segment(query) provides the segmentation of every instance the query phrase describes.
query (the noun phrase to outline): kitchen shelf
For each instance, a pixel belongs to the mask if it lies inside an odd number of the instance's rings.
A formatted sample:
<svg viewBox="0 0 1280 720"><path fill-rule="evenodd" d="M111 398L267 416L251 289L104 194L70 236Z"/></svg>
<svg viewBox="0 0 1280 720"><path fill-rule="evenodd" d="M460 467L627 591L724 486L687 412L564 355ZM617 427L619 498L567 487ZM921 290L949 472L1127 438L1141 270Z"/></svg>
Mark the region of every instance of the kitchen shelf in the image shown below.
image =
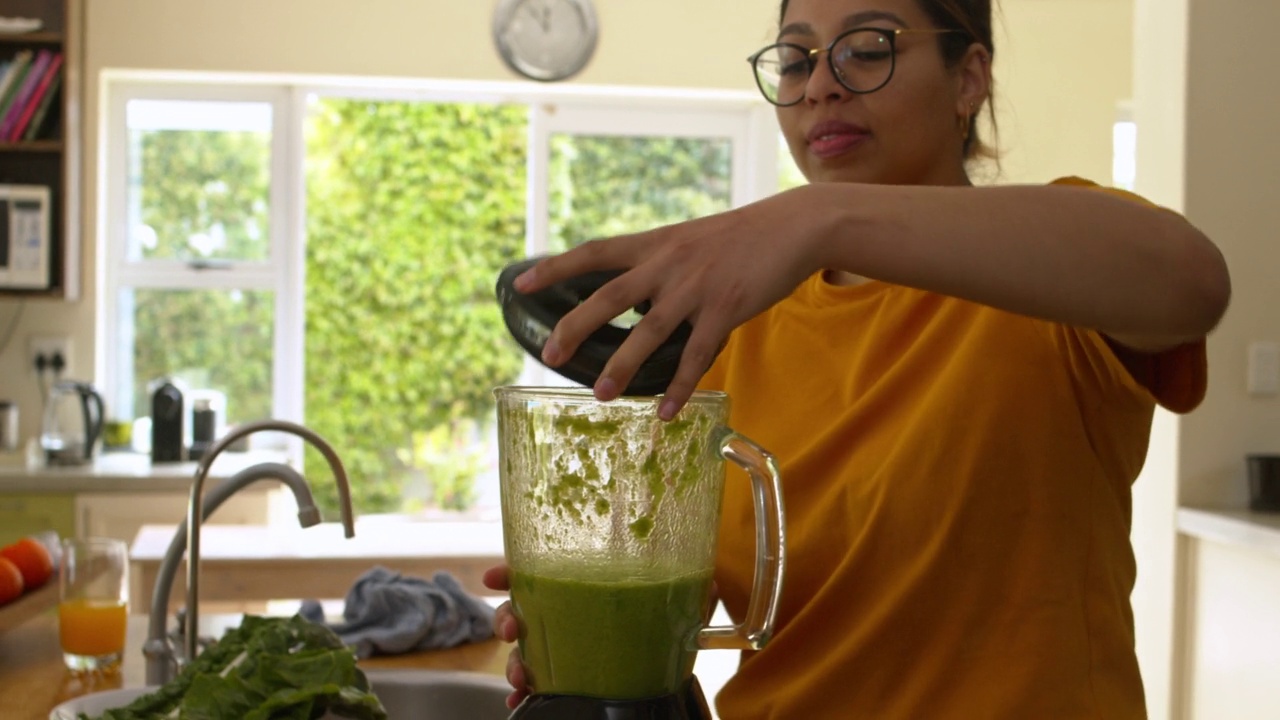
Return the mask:
<svg viewBox="0 0 1280 720"><path fill-rule="evenodd" d="M80 94L84 0L0 0L0 16L39 18L44 25L37 31L0 33L0 61L14 60L22 52L38 53L48 51L62 54L61 77L43 124L30 141L0 142L0 184L26 184L50 187L52 219L49 286L41 289L0 289L0 298L49 299L76 300L80 294L81 210L81 98Z"/></svg>
<svg viewBox="0 0 1280 720"><path fill-rule="evenodd" d="M64 147L64 143L60 140L36 140L26 142L14 143L0 142L0 152L30 152L59 153L63 151Z"/></svg>
<svg viewBox="0 0 1280 720"><path fill-rule="evenodd" d="M27 33L0 33L0 44L62 44L65 40L64 34L60 32L45 32L38 31Z"/></svg>

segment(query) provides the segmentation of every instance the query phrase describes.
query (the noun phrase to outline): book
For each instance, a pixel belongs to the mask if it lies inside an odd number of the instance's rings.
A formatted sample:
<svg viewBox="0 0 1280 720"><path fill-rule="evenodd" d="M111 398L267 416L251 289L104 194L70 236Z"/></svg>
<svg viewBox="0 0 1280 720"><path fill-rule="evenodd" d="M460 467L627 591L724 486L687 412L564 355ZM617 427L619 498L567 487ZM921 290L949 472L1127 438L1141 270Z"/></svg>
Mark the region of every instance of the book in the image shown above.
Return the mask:
<svg viewBox="0 0 1280 720"><path fill-rule="evenodd" d="M57 53L48 64L37 85L29 97L17 120L9 132L5 139L10 142L15 142L19 141L42 101L50 86L62 67L64 57L62 53Z"/></svg>
<svg viewBox="0 0 1280 720"><path fill-rule="evenodd" d="M28 102L31 94L42 79L45 71L53 57L53 53L46 49L40 49L36 55L28 71L25 75L21 86L0 121L0 141L5 140Z"/></svg>
<svg viewBox="0 0 1280 720"><path fill-rule="evenodd" d="M10 68L3 81L4 88L0 92L0 117L2 117L10 104L12 97L16 94L28 67L33 53L27 49L16 54Z"/></svg>
<svg viewBox="0 0 1280 720"><path fill-rule="evenodd" d="M34 140L42 130L47 113L60 87L62 79L62 73L55 73L47 90L44 94L22 138L25 141Z"/></svg>

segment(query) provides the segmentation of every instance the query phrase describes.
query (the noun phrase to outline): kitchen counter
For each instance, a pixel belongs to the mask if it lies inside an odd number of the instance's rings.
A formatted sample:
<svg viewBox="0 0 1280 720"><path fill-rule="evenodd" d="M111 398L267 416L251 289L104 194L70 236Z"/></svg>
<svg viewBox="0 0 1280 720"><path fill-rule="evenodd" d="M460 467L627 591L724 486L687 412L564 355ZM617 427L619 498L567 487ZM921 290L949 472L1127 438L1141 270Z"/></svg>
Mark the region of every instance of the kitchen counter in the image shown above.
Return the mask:
<svg viewBox="0 0 1280 720"><path fill-rule="evenodd" d="M201 532L201 596L210 600L240 602L302 597L335 598L344 596L351 583L376 564L407 575L428 578L439 571L450 572L469 593L485 593L481 579L485 570L503 562L504 549L501 523L452 521L426 522L359 518L354 538L345 538L340 523L323 523L311 528L240 525L205 525ZM139 597L155 584L159 566L177 529L175 525L144 525L130 545L132 597ZM170 599L177 604L182 600L178 591Z"/></svg>
<svg viewBox="0 0 1280 720"><path fill-rule="evenodd" d="M0 636L0 715L6 720L47 720L52 709L62 702L87 693L124 687L139 687L145 684L145 665L141 651L147 631L147 616L130 615L126 657L120 674L96 683L78 680L65 670L58 645L56 612L49 611ZM445 650L372 658L359 662L363 668L409 668L463 670L503 675L510 646L495 639ZM222 631L239 623L240 615L232 612L201 616L201 634L220 635Z"/></svg>
<svg viewBox="0 0 1280 720"><path fill-rule="evenodd" d="M197 467L197 462L153 464L147 454L121 452L100 454L91 464L80 466L55 466L29 469L11 455L0 463L0 494L28 492L44 493L119 492L170 492L187 488L194 479ZM252 451L241 453L226 452L218 456L210 469L207 486L211 487L250 466L263 462L285 462L287 456L281 452Z"/></svg>
<svg viewBox="0 0 1280 720"><path fill-rule="evenodd" d="M1280 513L1239 510L1183 507L1177 511L1177 529L1182 534L1205 540L1280 556Z"/></svg>

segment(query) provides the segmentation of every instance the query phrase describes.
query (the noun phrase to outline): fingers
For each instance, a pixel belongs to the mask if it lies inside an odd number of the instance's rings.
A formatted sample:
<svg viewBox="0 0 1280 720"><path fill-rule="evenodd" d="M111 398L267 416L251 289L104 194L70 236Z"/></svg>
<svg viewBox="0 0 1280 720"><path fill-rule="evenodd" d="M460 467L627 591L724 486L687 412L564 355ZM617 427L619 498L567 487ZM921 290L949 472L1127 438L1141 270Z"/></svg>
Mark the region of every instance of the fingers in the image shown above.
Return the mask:
<svg viewBox="0 0 1280 720"><path fill-rule="evenodd" d="M594 240L586 242L563 253L545 258L513 280L516 291L525 293L538 291L556 283L596 270L610 270L630 267L629 259L631 255L632 236L621 236L604 240Z"/></svg>
<svg viewBox="0 0 1280 720"><path fill-rule="evenodd" d="M666 390L658 410L659 419L670 421L688 401L696 390L699 382L716 357L720 341L716 330L707 327L708 323L699 323L685 347L676 373Z"/></svg>
<svg viewBox="0 0 1280 720"><path fill-rule="evenodd" d="M502 603L495 611L494 620L494 628L495 636L505 642L513 642L518 639L519 627L518 622L514 615L510 601Z"/></svg>
<svg viewBox="0 0 1280 720"><path fill-rule="evenodd" d="M517 648L513 648L509 656L505 671L506 679L513 688L513 692L508 695L506 702L508 709L514 709L528 693L528 687L522 659Z"/></svg>
<svg viewBox="0 0 1280 720"><path fill-rule="evenodd" d="M541 360L553 367L569 360L584 340L599 328L604 326L619 315L648 298L650 290L633 272L618 277L602 286L580 305L560 319L544 346ZM618 393L607 393L600 399L611 399ZM616 390L621 392L623 385Z"/></svg>
<svg viewBox="0 0 1280 720"><path fill-rule="evenodd" d="M509 591L510 587L509 576L509 569L507 565L503 564L489 568L485 571L482 577L482 582L486 588L499 591Z"/></svg>

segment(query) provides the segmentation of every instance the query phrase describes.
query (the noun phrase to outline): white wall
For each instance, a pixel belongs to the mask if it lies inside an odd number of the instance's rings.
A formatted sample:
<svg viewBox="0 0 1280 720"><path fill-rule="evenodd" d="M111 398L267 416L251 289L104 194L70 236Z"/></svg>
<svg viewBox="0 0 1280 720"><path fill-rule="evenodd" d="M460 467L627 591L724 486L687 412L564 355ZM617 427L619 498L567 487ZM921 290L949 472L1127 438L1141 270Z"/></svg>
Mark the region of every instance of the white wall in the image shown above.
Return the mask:
<svg viewBox="0 0 1280 720"><path fill-rule="evenodd" d="M1247 345L1256 340L1280 341L1280 283L1276 279L1280 225L1280 146L1274 134L1280 114L1280 97L1263 89L1275 83L1265 75L1280 64L1280 51L1272 37L1280 21L1280 3L1251 0L1190 0L1186 134L1186 214L1220 244L1230 265L1234 289L1231 309L1210 343L1210 384L1215 388L1200 411L1186 419L1182 427L1180 500L1184 505L1243 508L1247 495L1243 457L1247 452L1280 452L1280 399L1249 397L1245 382ZM1185 707L1189 718L1256 718L1277 716L1275 695L1280 669L1280 559L1188 539L1185 566L1192 591L1182 612L1187 640L1183 686L1189 695Z"/></svg>
<svg viewBox="0 0 1280 720"><path fill-rule="evenodd" d="M1275 135L1280 116L1280 95L1265 89L1275 84L1269 73L1280 64L1280 49L1273 40L1274 28L1280 27L1280 3L1251 0L1191 0L1186 126L1186 213L1219 243L1226 255L1234 282L1232 304L1210 347L1210 382L1214 390L1200 411L1188 418L1183 431L1181 501L1194 506L1243 507L1247 496L1243 456L1250 452L1280 452L1280 397L1254 398L1245 393L1246 348L1254 340L1280 341L1280 251L1280 143Z"/></svg>
<svg viewBox="0 0 1280 720"><path fill-rule="evenodd" d="M1247 502L1243 455L1250 452L1280 451L1280 400L1251 397L1245 391L1246 348L1251 341L1280 339L1280 285L1275 281L1276 235L1280 228L1280 145L1273 136L1280 100L1260 89L1271 84L1267 76L1280 60L1280 52L1267 36L1280 19L1280 4L1247 0L1136 0L1135 79L1135 119L1138 124L1138 192L1181 210L1220 245L1230 266L1235 291L1228 314L1209 340L1209 395L1200 409L1185 418L1160 422L1152 445L1175 447L1177 459L1148 465L1135 495L1135 544L1144 544L1155 561L1141 567L1134 602L1152 717L1197 718L1275 717L1274 684L1280 673L1280 607L1276 603L1280 564L1274 557L1176 536L1168 509L1177 505L1241 509Z"/></svg>
<svg viewBox="0 0 1280 720"><path fill-rule="evenodd" d="M1132 539L1139 569L1131 600L1135 620L1136 648L1146 692L1149 717L1157 719L1173 718L1172 694L1180 676L1178 636L1176 632L1178 574L1175 515L1178 504L1180 437L1185 419L1159 410L1153 423L1147 461L1133 489L1133 516ZM1133 63L1134 67L1133 118L1138 127L1136 191L1153 201L1182 212L1185 200L1184 153L1186 89L1185 75L1189 0L1135 0ZM1220 390L1211 383L1213 394Z"/></svg>

